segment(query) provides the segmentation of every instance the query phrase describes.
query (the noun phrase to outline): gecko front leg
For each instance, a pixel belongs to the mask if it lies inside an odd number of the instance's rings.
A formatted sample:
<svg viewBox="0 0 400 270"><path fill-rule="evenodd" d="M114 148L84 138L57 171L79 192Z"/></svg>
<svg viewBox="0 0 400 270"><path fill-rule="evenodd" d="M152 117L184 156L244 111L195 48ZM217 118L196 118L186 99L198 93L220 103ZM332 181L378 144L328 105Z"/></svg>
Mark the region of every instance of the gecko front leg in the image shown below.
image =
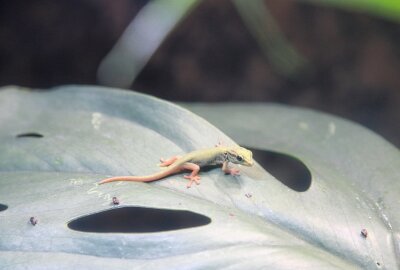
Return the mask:
<svg viewBox="0 0 400 270"><path fill-rule="evenodd" d="M228 161L224 161L223 166L222 164L222 169L225 174L238 175L240 175L240 170L233 168L229 168L228 163L229 163Z"/></svg>
<svg viewBox="0 0 400 270"><path fill-rule="evenodd" d="M200 183L200 177L198 174L200 170L200 166L196 164L187 162L182 165L182 169L186 170L190 170L192 171L190 175L185 175L184 178L190 180L187 186L189 189L194 181L198 186Z"/></svg>

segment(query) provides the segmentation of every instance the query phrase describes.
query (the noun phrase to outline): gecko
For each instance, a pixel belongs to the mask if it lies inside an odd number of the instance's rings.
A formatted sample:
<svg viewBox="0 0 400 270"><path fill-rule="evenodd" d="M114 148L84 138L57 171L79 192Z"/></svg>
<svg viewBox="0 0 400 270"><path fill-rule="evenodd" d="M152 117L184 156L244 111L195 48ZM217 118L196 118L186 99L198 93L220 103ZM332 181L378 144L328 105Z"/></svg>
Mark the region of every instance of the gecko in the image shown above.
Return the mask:
<svg viewBox="0 0 400 270"><path fill-rule="evenodd" d="M238 164L246 166L253 166L254 162L252 156L252 152L245 148L237 146L233 147L225 147L217 144L217 147L193 151L182 156L174 156L168 159L160 159L161 163L158 165L165 168L159 172L150 175L140 176L119 176L103 179L98 183L101 184L117 181L125 181L148 182L162 179L168 176L187 170L192 172L188 175L184 175L184 178L190 180L186 188L190 188L193 183L200 184L200 178L199 174L200 168L205 166L222 165L222 171L226 174L239 175L240 171L234 168L229 168L228 163Z"/></svg>

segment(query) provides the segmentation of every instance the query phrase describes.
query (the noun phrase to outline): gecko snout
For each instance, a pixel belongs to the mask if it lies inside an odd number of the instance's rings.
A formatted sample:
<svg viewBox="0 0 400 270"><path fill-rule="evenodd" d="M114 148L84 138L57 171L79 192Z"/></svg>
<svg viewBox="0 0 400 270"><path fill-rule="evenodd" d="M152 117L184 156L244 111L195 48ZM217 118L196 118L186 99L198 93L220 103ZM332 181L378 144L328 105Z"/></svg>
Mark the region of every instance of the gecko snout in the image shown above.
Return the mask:
<svg viewBox="0 0 400 270"><path fill-rule="evenodd" d="M249 166L250 167L254 165L254 161L252 159L251 161L247 161L242 165Z"/></svg>

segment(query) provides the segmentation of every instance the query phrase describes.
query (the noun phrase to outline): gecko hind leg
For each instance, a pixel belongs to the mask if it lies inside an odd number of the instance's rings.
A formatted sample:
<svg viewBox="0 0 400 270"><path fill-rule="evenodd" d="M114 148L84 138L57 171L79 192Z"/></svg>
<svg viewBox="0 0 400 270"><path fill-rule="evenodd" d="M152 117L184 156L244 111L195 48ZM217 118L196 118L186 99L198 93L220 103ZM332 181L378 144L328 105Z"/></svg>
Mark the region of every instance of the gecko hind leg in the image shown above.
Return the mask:
<svg viewBox="0 0 400 270"><path fill-rule="evenodd" d="M190 175L185 175L184 178L190 180L187 186L187 188L190 188L194 181L198 186L200 183L200 177L198 174L200 170L200 169L199 165L193 163L189 163L189 162L182 165L182 169L189 170L191 170L192 171Z"/></svg>
<svg viewBox="0 0 400 270"><path fill-rule="evenodd" d="M168 159L166 159L160 158L160 162L162 162L158 165L161 167L166 167L172 164L181 157L179 156L174 156Z"/></svg>

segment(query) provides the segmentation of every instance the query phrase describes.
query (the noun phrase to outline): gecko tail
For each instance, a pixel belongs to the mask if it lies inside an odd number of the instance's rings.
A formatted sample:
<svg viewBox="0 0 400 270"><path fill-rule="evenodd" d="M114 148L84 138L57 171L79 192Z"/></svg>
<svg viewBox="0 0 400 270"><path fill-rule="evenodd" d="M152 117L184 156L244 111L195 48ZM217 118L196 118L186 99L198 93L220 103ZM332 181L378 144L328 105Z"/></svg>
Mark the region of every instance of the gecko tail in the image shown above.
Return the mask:
<svg viewBox="0 0 400 270"><path fill-rule="evenodd" d="M98 183L99 185L112 182L121 181L143 182L149 182L161 179L174 173L178 172L181 169L178 167L174 167L167 170L161 171L161 172L150 175L144 176L120 176L108 178L102 180Z"/></svg>
<svg viewBox="0 0 400 270"><path fill-rule="evenodd" d="M99 184L103 184L112 182L121 181L126 181L143 182L148 182L156 180L158 180L153 177L146 177L128 176L120 176L116 177L113 177L104 179L99 182Z"/></svg>

